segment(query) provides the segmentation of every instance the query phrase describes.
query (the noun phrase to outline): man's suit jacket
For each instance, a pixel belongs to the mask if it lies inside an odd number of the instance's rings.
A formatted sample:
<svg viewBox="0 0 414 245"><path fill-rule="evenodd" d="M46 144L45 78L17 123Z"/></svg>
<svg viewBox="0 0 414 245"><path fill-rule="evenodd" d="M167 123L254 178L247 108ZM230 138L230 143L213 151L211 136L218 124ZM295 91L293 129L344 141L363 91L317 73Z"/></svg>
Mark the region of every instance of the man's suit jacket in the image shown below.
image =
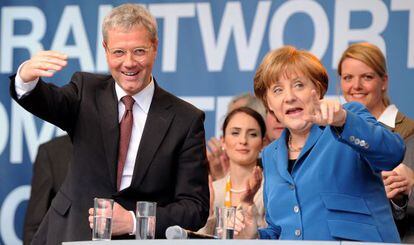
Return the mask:
<svg viewBox="0 0 414 245"><path fill-rule="evenodd" d="M402 242L407 243L414 243L414 193L411 193L411 195L408 200L408 204L405 217L402 221L398 222L397 223L397 227L399 228L404 225L404 235L402 239ZM405 164L409 167L414 170L414 134L413 134L405 140L406 146L406 151L405 156L403 162Z"/></svg>
<svg viewBox="0 0 414 245"><path fill-rule="evenodd" d="M113 77L106 75L99 75L79 72L74 74L70 83L60 88L40 81L30 93L16 101L23 107L37 116L67 131L72 140L74 150L73 161L69 168L67 177L52 203L48 212L33 240L33 244L56 244L63 241L90 240L91 236L88 220L88 209L93 207L93 197L112 198L128 210L135 210L137 200L157 201L156 220L156 238L164 238L166 228L177 224L187 229L196 230L203 226L208 216L209 200L205 146L204 113L193 106L168 93L155 84L155 91L138 151L130 187L118 192L116 186L116 167L119 137L118 104ZM13 76L10 93L16 99Z"/></svg>
<svg viewBox="0 0 414 245"><path fill-rule="evenodd" d="M37 155L33 167L33 171L31 187L31 194L27 209L24 223L23 238L23 243L26 245L30 244L42 220L50 206L53 199L62 185L67 173L69 164L72 158L72 153L73 147L69 136L65 135L60 137L55 138L39 146Z"/></svg>
<svg viewBox="0 0 414 245"><path fill-rule="evenodd" d="M402 113L398 111L395 123L395 128L390 128L390 130L401 135L406 145L406 151L403 163L409 167L414 170L414 125L414 121ZM408 243L414 243L414 199L412 194L408 201L408 205L405 211L405 217L401 220L394 220L396 224L401 237L402 241Z"/></svg>
<svg viewBox="0 0 414 245"><path fill-rule="evenodd" d="M403 157L404 147L402 138L380 125L364 106L356 102L344 104L347 114L346 122L341 129L329 126L325 127L313 125L307 140L290 173L288 171L288 154L287 143L288 135L285 129L280 138L264 149L262 156L264 171L264 202L266 213L266 220L270 228L280 231L280 239L297 240L350 240L380 242L400 242L398 232L395 225L380 173L383 170L391 170L400 163ZM260 235L272 234L272 230L266 229Z"/></svg>

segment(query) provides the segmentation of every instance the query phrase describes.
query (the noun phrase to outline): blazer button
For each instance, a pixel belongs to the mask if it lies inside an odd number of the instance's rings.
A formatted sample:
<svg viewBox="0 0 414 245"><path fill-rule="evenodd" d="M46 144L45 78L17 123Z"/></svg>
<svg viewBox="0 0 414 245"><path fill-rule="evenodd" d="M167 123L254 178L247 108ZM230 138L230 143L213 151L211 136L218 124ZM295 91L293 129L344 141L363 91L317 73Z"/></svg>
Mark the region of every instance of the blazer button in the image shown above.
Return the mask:
<svg viewBox="0 0 414 245"><path fill-rule="evenodd" d="M301 237L301 230L300 229L296 229L295 232L295 236L299 237L300 235Z"/></svg>
<svg viewBox="0 0 414 245"><path fill-rule="evenodd" d="M294 190L295 188L296 187L292 184L289 184L289 188L290 190Z"/></svg>
<svg viewBox="0 0 414 245"><path fill-rule="evenodd" d="M361 140L360 142L360 146L364 147L366 144L365 140Z"/></svg>
<svg viewBox="0 0 414 245"><path fill-rule="evenodd" d="M298 213L299 212L299 208L298 205L295 205L293 209L295 213Z"/></svg>
<svg viewBox="0 0 414 245"><path fill-rule="evenodd" d="M354 136L350 136L349 139L351 142L354 142L355 138Z"/></svg>
<svg viewBox="0 0 414 245"><path fill-rule="evenodd" d="M359 138L355 138L354 142L357 146L358 144L359 146L360 140Z"/></svg>
<svg viewBox="0 0 414 245"><path fill-rule="evenodd" d="M367 142L364 147L366 149L370 148L369 147L369 144Z"/></svg>

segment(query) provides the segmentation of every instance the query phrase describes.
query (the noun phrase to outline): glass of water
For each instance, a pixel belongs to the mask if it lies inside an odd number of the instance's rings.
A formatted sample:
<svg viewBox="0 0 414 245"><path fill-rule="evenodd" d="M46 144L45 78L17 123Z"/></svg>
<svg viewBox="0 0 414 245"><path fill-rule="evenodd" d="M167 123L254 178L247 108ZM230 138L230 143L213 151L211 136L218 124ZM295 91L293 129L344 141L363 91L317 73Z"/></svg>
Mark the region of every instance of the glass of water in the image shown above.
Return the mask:
<svg viewBox="0 0 414 245"><path fill-rule="evenodd" d="M94 198L94 204L93 221L92 240L97 241L106 241L111 240L112 226L112 222L113 208L114 202L112 199L98 198Z"/></svg>
<svg viewBox="0 0 414 245"><path fill-rule="evenodd" d="M156 216L156 202L151 202L139 201L137 202L136 217L137 220L136 225L136 239L153 239L155 238Z"/></svg>
<svg viewBox="0 0 414 245"><path fill-rule="evenodd" d="M216 210L216 220L217 218L216 227L216 234L218 238L223 239L234 239L235 220L236 216L236 207L217 207Z"/></svg>

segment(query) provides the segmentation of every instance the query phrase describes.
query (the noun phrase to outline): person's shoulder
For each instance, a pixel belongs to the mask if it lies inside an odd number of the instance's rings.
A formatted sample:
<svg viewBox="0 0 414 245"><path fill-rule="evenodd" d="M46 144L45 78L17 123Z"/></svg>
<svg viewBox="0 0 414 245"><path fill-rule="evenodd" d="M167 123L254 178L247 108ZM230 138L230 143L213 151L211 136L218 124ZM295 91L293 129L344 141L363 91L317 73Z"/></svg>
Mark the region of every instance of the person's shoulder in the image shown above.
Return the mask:
<svg viewBox="0 0 414 245"><path fill-rule="evenodd" d="M46 148L44 149L53 148L57 148L61 149L62 148L71 147L72 144L69 136L67 135L63 135L65 136L60 136L52 139L40 145L39 148Z"/></svg>
<svg viewBox="0 0 414 245"><path fill-rule="evenodd" d="M400 121L401 121L400 126L398 126L397 125L398 129L396 127L396 132L400 133L399 131L404 134L403 137L405 140L409 137L414 135L414 120L410 118L401 112L399 110L398 112L396 120L397 122Z"/></svg>
<svg viewBox="0 0 414 245"><path fill-rule="evenodd" d="M398 111L399 116L398 114L397 117L399 117L400 116L405 124L409 125L410 127L414 128L414 120L402 113L403 112Z"/></svg>
<svg viewBox="0 0 414 245"><path fill-rule="evenodd" d="M225 186L227 181L228 175L227 175L223 177L214 181L213 181L212 185L213 183L213 187L215 191Z"/></svg>
<svg viewBox="0 0 414 245"><path fill-rule="evenodd" d="M204 115L204 112L196 107L192 104L176 96L157 85L157 92L161 98L168 100L174 107L176 112L178 113L189 114L193 113L199 115Z"/></svg>

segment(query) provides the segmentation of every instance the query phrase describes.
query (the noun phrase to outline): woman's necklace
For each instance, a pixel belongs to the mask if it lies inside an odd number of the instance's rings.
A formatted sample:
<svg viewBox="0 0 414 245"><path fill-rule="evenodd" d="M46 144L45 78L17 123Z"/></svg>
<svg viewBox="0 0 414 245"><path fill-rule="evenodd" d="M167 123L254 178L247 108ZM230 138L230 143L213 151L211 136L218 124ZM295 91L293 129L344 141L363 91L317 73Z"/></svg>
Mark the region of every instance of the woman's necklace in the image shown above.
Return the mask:
<svg viewBox="0 0 414 245"><path fill-rule="evenodd" d="M291 134L289 134L288 143L288 148L289 152L300 152L302 150L303 146L301 147L296 147L298 148L293 147L291 138L292 140Z"/></svg>

